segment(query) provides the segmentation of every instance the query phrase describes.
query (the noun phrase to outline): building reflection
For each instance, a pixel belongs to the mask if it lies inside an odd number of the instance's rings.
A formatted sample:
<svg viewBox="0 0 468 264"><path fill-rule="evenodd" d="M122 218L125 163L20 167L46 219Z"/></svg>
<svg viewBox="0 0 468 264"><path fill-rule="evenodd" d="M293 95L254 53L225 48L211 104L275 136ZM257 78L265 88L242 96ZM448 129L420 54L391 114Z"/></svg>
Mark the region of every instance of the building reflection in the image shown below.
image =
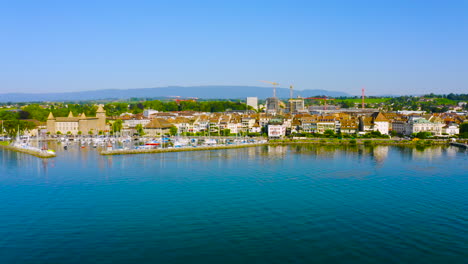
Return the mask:
<svg viewBox="0 0 468 264"><path fill-rule="evenodd" d="M427 160L432 161L439 160L444 157L447 157L451 155L457 155L454 152L453 147L443 146L431 146L421 147L399 146L395 146L394 149L400 153L405 159L410 160Z"/></svg>
<svg viewBox="0 0 468 264"><path fill-rule="evenodd" d="M380 166L384 163L388 156L389 148L389 146L376 146L374 147L373 147L370 153L371 153L371 157L372 157L376 164L376 165Z"/></svg>
<svg viewBox="0 0 468 264"><path fill-rule="evenodd" d="M119 175L114 171L129 169L136 173L147 168L154 168L154 175L163 175L172 169L185 168L196 170L206 170L208 174L212 167L224 168L231 170L244 165L251 166L259 170L268 170L270 165L280 165L284 162L291 162L288 156L295 155L293 163L302 160L328 161L337 160L331 165L341 169L342 175L347 175L345 171L353 166L359 166L370 162L376 170L392 162L388 163L389 156L393 158L397 157L406 161L417 160L424 160L441 163L447 158L452 158L460 154L460 149L454 147L434 146L420 148L405 146L380 146L320 145L316 144L300 145L269 145L256 147L233 149L147 154L104 156L99 155L100 148L82 148L77 144L70 144L66 151L61 143L49 142L49 147L56 150L58 157L50 159L42 159L25 154L1 149L2 161L2 167L11 167L30 168L31 173L41 176L50 174L55 167L77 171L86 170L94 167L99 171L101 176Z"/></svg>

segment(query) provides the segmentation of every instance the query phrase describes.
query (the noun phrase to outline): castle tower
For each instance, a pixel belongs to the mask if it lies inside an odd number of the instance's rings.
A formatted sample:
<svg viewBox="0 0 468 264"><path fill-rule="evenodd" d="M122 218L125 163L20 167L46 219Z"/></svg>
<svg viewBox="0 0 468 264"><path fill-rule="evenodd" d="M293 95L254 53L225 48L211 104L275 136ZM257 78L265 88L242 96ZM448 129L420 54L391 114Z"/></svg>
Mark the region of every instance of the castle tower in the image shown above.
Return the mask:
<svg viewBox="0 0 468 264"><path fill-rule="evenodd" d="M47 119L47 131L51 134L55 134L56 132L56 123L55 125L56 120L52 113L53 112L50 112Z"/></svg>
<svg viewBox="0 0 468 264"><path fill-rule="evenodd" d="M98 132L99 131L105 131L106 129L106 112L103 107L102 105L99 105L97 110L96 113L96 118L98 118L97 125Z"/></svg>
<svg viewBox="0 0 468 264"><path fill-rule="evenodd" d="M82 113L79 117L78 121L79 123L79 129L77 130L81 131L82 134L87 135L89 130L87 117L86 117L85 113Z"/></svg>

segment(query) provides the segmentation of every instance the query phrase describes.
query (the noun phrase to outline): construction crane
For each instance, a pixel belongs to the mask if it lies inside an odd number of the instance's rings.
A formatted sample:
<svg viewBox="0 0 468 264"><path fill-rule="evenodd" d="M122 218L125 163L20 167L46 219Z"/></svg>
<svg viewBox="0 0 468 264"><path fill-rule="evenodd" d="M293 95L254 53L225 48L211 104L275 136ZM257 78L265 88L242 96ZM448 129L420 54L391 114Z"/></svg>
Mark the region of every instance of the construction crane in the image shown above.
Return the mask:
<svg viewBox="0 0 468 264"><path fill-rule="evenodd" d="M277 85L278 87L279 83L267 81L261 80L261 82L268 83L273 85L273 97L276 97L276 87Z"/></svg>
<svg viewBox="0 0 468 264"><path fill-rule="evenodd" d="M365 88L362 88L362 109L366 108L365 107Z"/></svg>
<svg viewBox="0 0 468 264"><path fill-rule="evenodd" d="M323 100L324 102L324 110L327 110L327 101L330 100L336 100L333 98L329 98L325 96L326 97L309 97L304 99L319 100Z"/></svg>
<svg viewBox="0 0 468 264"><path fill-rule="evenodd" d="M290 99L293 99L293 85L290 85Z"/></svg>

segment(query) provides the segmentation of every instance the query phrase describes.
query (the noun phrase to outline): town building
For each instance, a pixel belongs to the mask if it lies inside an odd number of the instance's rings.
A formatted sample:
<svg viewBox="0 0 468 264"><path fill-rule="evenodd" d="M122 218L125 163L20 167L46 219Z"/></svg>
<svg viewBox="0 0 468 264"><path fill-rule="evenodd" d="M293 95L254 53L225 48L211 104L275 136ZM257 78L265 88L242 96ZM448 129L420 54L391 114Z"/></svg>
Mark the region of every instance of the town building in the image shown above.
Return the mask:
<svg viewBox="0 0 468 264"><path fill-rule="evenodd" d="M145 126L144 126L143 130L146 135L151 136L158 136L165 135L170 133L170 128L174 126L174 125L169 122L165 119L161 118L155 118L151 120L152 121Z"/></svg>
<svg viewBox="0 0 468 264"><path fill-rule="evenodd" d="M158 113L159 113L159 111L151 109L145 109L143 112L143 116L147 118L148 118L152 115Z"/></svg>
<svg viewBox="0 0 468 264"><path fill-rule="evenodd" d="M359 119L359 130L362 132L370 132L377 131L384 135L388 135L389 133L389 120L380 112L376 112L369 116L361 116Z"/></svg>
<svg viewBox="0 0 468 264"><path fill-rule="evenodd" d="M443 127L442 128L442 134L445 134L451 136L458 134L459 134L459 127L458 125L454 123L449 123L451 124L448 124Z"/></svg>
<svg viewBox="0 0 468 264"><path fill-rule="evenodd" d="M246 101L247 106L251 106L254 110L257 110L258 108L258 98L256 97L248 97L247 96Z"/></svg>
<svg viewBox="0 0 468 264"><path fill-rule="evenodd" d="M392 122L392 129L397 133L404 135L410 135L414 133L425 132L429 132L434 135L441 135L443 131L442 132L442 128L446 125L438 120L433 120L436 122L432 122L421 116L409 116L405 119L399 120Z"/></svg>
<svg viewBox="0 0 468 264"><path fill-rule="evenodd" d="M374 127L374 131L378 131L382 134L384 135L388 135L389 133L389 121L381 112L377 112L372 115Z"/></svg>
<svg viewBox="0 0 468 264"><path fill-rule="evenodd" d="M268 130L267 128L269 138L281 138L285 136L286 135L287 127L284 123L284 120L280 118L273 118L275 119L271 119L268 125Z"/></svg>
<svg viewBox="0 0 468 264"><path fill-rule="evenodd" d="M314 123L312 123L312 130L316 133L323 133L328 130L330 130L334 132L339 132L339 121L337 120L332 116L320 116L315 123L315 127L314 128Z"/></svg>
<svg viewBox="0 0 468 264"><path fill-rule="evenodd" d="M445 124L439 122L435 123L431 122L423 117L411 116L407 122L406 135L410 135L414 133L425 132L429 132L434 135L441 135L442 133L442 128Z"/></svg>
<svg viewBox="0 0 468 264"><path fill-rule="evenodd" d="M343 134L355 134L359 132L359 124L358 120L354 119L345 119L340 121L340 132Z"/></svg>
<svg viewBox="0 0 468 264"><path fill-rule="evenodd" d="M75 117L71 111L67 117L55 117L50 111L47 121L47 132L51 134L73 134L71 135L86 134L84 135L91 134L95 135L100 132L104 132L109 130L106 124L106 113L102 106L103 105L99 105L95 117L88 117L83 113Z"/></svg>
<svg viewBox="0 0 468 264"><path fill-rule="evenodd" d="M268 125L268 137L271 138L281 138L285 136L286 134L286 126L282 125L283 124L280 124L276 125Z"/></svg>

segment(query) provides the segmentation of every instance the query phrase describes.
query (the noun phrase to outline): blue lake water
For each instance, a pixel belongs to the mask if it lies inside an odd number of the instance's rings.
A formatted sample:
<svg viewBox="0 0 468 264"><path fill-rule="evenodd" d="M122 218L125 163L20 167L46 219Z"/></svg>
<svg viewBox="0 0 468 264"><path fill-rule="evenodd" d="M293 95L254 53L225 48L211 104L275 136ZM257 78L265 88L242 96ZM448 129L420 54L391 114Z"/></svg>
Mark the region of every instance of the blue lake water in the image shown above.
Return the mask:
<svg viewBox="0 0 468 264"><path fill-rule="evenodd" d="M99 156L94 150L74 149L58 152L58 158L45 160L23 154L0 150L0 263L468 263L468 154L454 147L436 147L424 149L380 146L344 148L312 146L267 146L241 149L118 156Z"/></svg>

